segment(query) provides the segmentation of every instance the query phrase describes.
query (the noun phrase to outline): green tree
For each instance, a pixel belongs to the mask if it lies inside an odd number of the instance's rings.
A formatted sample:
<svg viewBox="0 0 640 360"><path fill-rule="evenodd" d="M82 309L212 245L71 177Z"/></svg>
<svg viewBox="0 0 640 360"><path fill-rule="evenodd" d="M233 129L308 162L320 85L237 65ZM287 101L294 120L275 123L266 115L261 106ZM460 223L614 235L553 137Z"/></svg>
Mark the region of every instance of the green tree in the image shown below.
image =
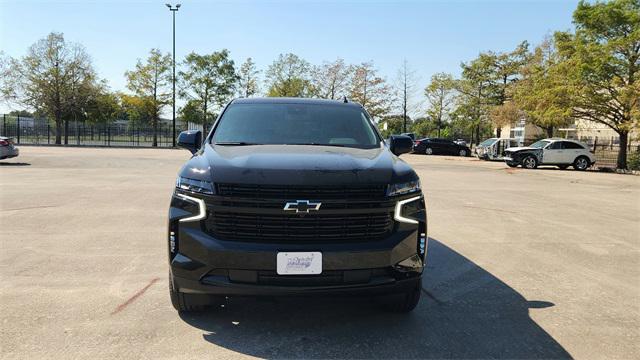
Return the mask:
<svg viewBox="0 0 640 360"><path fill-rule="evenodd" d="M464 119L470 122L472 133L471 139L478 145L488 123L488 111L495 102L499 89L495 81L495 74L494 70L495 58L494 54L481 53L477 58L468 63L462 63L462 78L456 82L456 89L458 93L456 100L457 104L456 111L459 119Z"/></svg>
<svg viewBox="0 0 640 360"><path fill-rule="evenodd" d="M523 110L530 121L545 130L548 137L552 137L556 128L568 125L572 119L572 94L575 88L568 80L575 71L572 65L563 59L550 39L546 39L543 43L537 46L528 63L522 68L522 79L512 88L514 101L518 108Z"/></svg>
<svg viewBox="0 0 640 360"><path fill-rule="evenodd" d="M514 51L495 54L491 53L494 61L493 68L497 90L495 94L495 100L488 103L495 103L496 107L490 111L495 116L489 116L492 122L496 132L496 136L500 138L502 127L508 124L514 118L515 112L513 103L507 104L511 99L511 89L517 82L521 76L521 71L530 58L529 45L527 41L522 41Z"/></svg>
<svg viewBox="0 0 640 360"><path fill-rule="evenodd" d="M617 168L627 169L627 148L629 132L638 125L640 112L640 0L613 0L608 2L599 2L591 3L582 0L573 14L573 18L576 28L575 33L561 32L555 34L556 43L560 53L567 57L573 71L568 79L575 88L572 111L574 117L606 125L615 131L619 135L620 149L617 160Z"/></svg>
<svg viewBox="0 0 640 360"><path fill-rule="evenodd" d="M185 70L179 72L181 85L180 95L183 99L194 100L189 106L201 105L201 108L199 112L203 117L199 123L203 123L203 133L207 134L208 119L212 118L212 109L218 109L228 102L233 95L238 77L235 72L234 61L230 59L228 50L224 50L207 55L200 55L193 52L187 55L183 63Z"/></svg>
<svg viewBox="0 0 640 360"><path fill-rule="evenodd" d="M126 117L129 122L129 126L134 126L137 124L148 124L153 120L151 120L155 113L154 103L149 98L135 95L119 94L123 113L126 114Z"/></svg>
<svg viewBox="0 0 640 360"><path fill-rule="evenodd" d="M447 120L453 104L455 100L455 82L452 75L444 73L437 73L432 76L429 84L425 89L424 93L429 107L427 111L428 117L434 120L436 124L437 136L440 137L443 122Z"/></svg>
<svg viewBox="0 0 640 360"><path fill-rule="evenodd" d="M33 117L34 115L33 113L26 110L13 110L8 113L8 115L14 116L27 117Z"/></svg>
<svg viewBox="0 0 640 360"><path fill-rule="evenodd" d="M190 123L198 124L202 124L204 117L203 111L203 107L200 101L191 99L187 101L185 105L181 107L179 111L179 115L182 121Z"/></svg>
<svg viewBox="0 0 640 360"><path fill-rule="evenodd" d="M141 119L147 119L151 122L153 129L153 141L152 146L157 147L157 131L159 118L162 111L165 106L171 103L171 95L170 86L172 78L171 74L172 62L171 54L163 54L157 49L152 49L147 59L143 63L139 58L134 70L125 72L125 76L127 80L127 87L138 98L134 103L139 107L138 112L143 115Z"/></svg>
<svg viewBox="0 0 640 360"><path fill-rule="evenodd" d="M379 121L379 125L381 133L384 138L388 138L390 135L399 134L403 132L404 119L402 115L388 115L390 116L385 116Z"/></svg>
<svg viewBox="0 0 640 360"><path fill-rule="evenodd" d="M489 116L493 125L497 130L496 136L500 137L501 128L509 124L513 124L522 118L522 111L518 108L517 104L512 101L508 101L503 104L492 107L490 111Z"/></svg>
<svg viewBox="0 0 640 360"><path fill-rule="evenodd" d="M266 79L268 91L266 96L275 97L308 97L312 95L314 91L311 82L309 78L310 64L305 60L292 53L280 54L278 58L269 67L266 73Z"/></svg>
<svg viewBox="0 0 640 360"><path fill-rule="evenodd" d="M437 124L433 121L426 117L416 118L411 127L411 132L416 133L416 139L433 136L434 133L437 133Z"/></svg>
<svg viewBox="0 0 640 360"><path fill-rule="evenodd" d="M240 67L238 74L238 96L246 98L253 96L259 91L259 75L260 71L256 69L255 64L250 56Z"/></svg>
<svg viewBox="0 0 640 360"><path fill-rule="evenodd" d="M340 97L347 96L347 88L352 70L350 66L346 65L343 59L338 58L332 62L325 62L321 65L313 67L311 71L311 79L315 97L316 96L325 99L339 99Z"/></svg>
<svg viewBox="0 0 640 360"><path fill-rule="evenodd" d="M370 114L375 119L379 119L388 114L391 108L393 101L393 93L392 89L387 83L385 79L377 75L377 71L374 67L373 62L368 62L354 66L349 87L349 98L361 104Z"/></svg>
<svg viewBox="0 0 640 360"><path fill-rule="evenodd" d="M63 34L53 32L29 47L26 55L20 59L4 59L0 79L0 92L4 98L35 110L53 120L56 126L55 144L61 144L63 119L67 116L82 114L89 98L93 95L96 84L96 75L90 58L84 47L78 44L65 41ZM65 135L65 144L69 141Z"/></svg>
<svg viewBox="0 0 640 360"><path fill-rule="evenodd" d="M120 100L117 94L111 92L104 86L99 88L89 100L86 109L86 119L89 123L96 124L106 124L115 120L122 114L123 110Z"/></svg>

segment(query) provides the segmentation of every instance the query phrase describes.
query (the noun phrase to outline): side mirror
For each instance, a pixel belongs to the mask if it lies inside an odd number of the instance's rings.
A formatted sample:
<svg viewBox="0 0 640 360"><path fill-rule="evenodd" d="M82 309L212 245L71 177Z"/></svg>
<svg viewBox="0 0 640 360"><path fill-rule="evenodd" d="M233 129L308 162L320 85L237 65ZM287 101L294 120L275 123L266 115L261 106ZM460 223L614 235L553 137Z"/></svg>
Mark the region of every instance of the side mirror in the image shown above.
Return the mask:
<svg viewBox="0 0 640 360"><path fill-rule="evenodd" d="M200 147L202 143L202 132L198 130L188 130L180 133L177 140L177 145L182 148L189 150L193 155L197 152Z"/></svg>
<svg viewBox="0 0 640 360"><path fill-rule="evenodd" d="M413 147L413 142L411 138L407 136L397 135L392 135L389 139L389 144L391 152L398 156L405 153L411 152Z"/></svg>

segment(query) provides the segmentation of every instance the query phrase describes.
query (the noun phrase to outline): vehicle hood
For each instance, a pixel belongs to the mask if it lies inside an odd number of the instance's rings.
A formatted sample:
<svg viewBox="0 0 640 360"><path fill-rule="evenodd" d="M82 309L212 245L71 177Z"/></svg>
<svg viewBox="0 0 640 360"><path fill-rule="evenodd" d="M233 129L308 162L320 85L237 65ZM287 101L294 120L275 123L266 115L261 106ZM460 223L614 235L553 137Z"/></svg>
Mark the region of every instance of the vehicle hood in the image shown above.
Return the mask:
<svg viewBox="0 0 640 360"><path fill-rule="evenodd" d="M417 176L410 166L389 151L387 147L371 149L363 149L343 147L295 145L271 145L227 146L206 144L202 150L197 153L186 163L181 172L181 176L222 183L285 185L324 185L385 184L416 180Z"/></svg>

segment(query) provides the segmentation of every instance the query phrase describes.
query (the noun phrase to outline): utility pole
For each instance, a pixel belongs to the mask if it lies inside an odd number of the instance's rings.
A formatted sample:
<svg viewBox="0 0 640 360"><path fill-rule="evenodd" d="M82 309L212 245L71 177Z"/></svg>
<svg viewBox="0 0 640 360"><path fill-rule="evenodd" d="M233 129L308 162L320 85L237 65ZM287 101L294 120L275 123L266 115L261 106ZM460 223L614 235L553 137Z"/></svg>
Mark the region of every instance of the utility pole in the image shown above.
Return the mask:
<svg viewBox="0 0 640 360"><path fill-rule="evenodd" d="M175 7L168 3L164 5L166 5L172 13L173 21L173 76L172 80L173 90L173 100L172 104L173 106L172 129L172 143L173 147L176 147L176 72L175 49L175 15L181 6L181 4L176 4Z"/></svg>

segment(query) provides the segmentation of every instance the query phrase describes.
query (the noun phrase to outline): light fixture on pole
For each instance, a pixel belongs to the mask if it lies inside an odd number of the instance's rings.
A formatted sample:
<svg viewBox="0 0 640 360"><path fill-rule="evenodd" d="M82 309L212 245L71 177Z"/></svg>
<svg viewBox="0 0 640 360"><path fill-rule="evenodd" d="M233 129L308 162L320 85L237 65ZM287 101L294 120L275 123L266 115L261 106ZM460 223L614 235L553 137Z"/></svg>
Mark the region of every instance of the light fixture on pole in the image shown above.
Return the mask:
<svg viewBox="0 0 640 360"><path fill-rule="evenodd" d="M168 3L164 5L166 5L172 13L173 17L173 54L172 52L173 60L173 75L172 79L173 91L173 100L172 105L173 103L172 132L172 143L174 148L176 145L176 93L175 89L176 81L176 72L175 49L175 13L180 9L181 4L176 4L175 7Z"/></svg>

